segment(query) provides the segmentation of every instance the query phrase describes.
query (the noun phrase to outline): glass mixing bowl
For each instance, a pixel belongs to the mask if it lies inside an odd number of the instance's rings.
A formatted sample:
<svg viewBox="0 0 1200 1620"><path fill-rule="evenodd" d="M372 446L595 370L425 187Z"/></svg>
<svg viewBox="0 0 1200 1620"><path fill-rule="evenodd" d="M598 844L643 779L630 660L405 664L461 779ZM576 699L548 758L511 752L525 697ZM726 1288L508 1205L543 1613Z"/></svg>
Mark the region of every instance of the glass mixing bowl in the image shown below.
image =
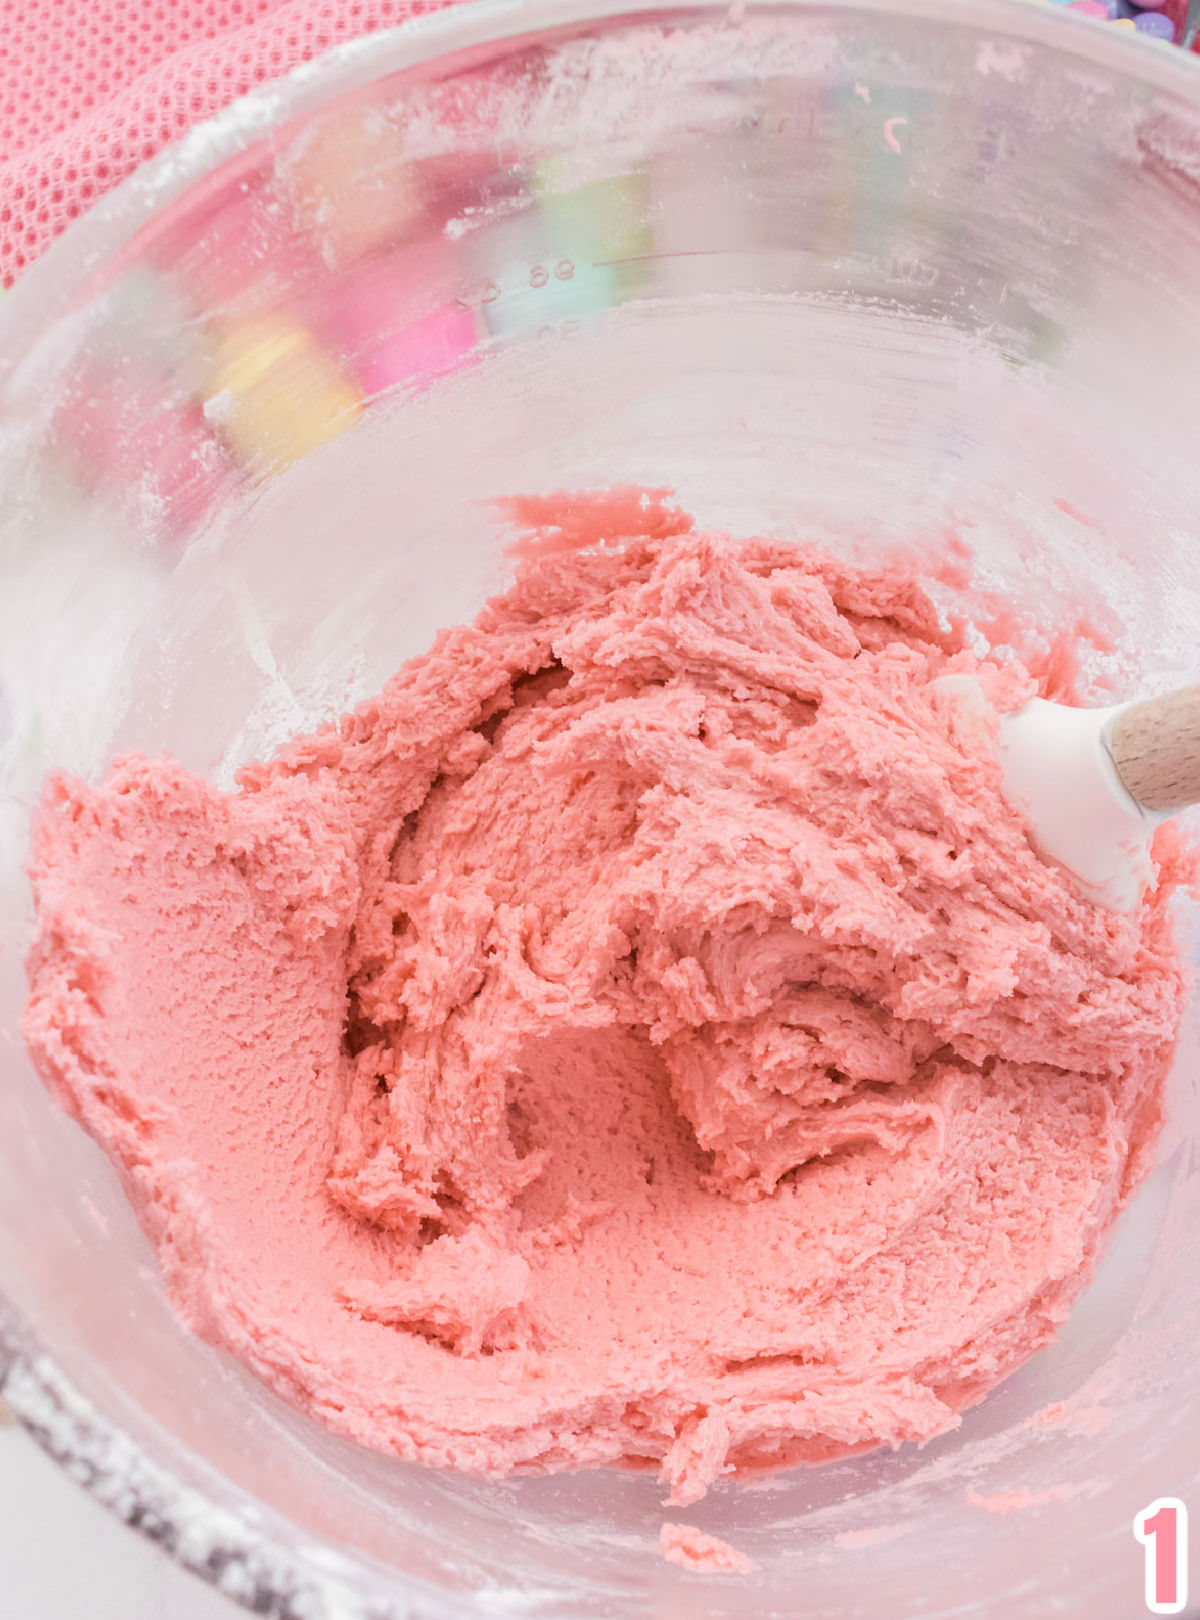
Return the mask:
<svg viewBox="0 0 1200 1620"><path fill-rule="evenodd" d="M751 1555L757 1574L699 1577L658 1557L661 1486L614 1472L494 1482L409 1467L333 1437L181 1328L108 1161L44 1094L18 1036L30 905L22 870L30 808L47 766L96 775L115 751L170 752L214 779L372 690L443 625L468 619L511 570L489 501L501 494L626 483L670 486L706 523L822 538L856 553L966 536L981 583L1055 618L1086 600L1116 650L1095 653L1084 682L1130 694L1194 678L1200 554L1200 65L1183 54L1023 0L664 6L652 11L569 0L487 0L355 43L251 96L149 164L71 230L0 304L0 984L4 1125L0 1147L0 1275L6 1403L67 1467L124 1518L259 1612L284 1617L674 1616L888 1620L1069 1615L1126 1620L1143 1609L1143 1558L1131 1520L1156 1498L1200 1490L1200 1192L1195 1020L1185 1036L1160 1160L1062 1335L938 1443L717 1488L686 1517Z"/></svg>

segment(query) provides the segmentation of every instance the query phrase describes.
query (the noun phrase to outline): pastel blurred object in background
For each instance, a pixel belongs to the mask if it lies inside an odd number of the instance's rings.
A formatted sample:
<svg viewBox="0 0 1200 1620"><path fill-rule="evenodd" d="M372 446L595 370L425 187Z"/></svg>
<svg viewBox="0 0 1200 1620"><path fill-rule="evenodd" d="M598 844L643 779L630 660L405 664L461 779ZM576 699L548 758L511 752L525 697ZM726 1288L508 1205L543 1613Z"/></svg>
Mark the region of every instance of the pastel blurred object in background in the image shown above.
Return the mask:
<svg viewBox="0 0 1200 1620"><path fill-rule="evenodd" d="M344 366L353 372L368 397L408 381L428 381L454 370L474 349L480 336L475 315L461 297L456 297L456 262L445 244L435 238L409 244L403 254L371 258L334 284L313 315L316 328Z"/></svg>
<svg viewBox="0 0 1200 1620"><path fill-rule="evenodd" d="M352 424L362 404L362 394L306 328L273 318L230 328L217 339L204 413L254 475L260 478L289 465L334 439Z"/></svg>
<svg viewBox="0 0 1200 1620"><path fill-rule="evenodd" d="M419 171L407 161L403 130L376 109L359 107L333 114L294 143L276 168L284 191L291 204L297 225L313 238L330 268L354 261L376 248L399 239L423 216ZM353 187L347 187L347 176L353 176Z"/></svg>
<svg viewBox="0 0 1200 1620"><path fill-rule="evenodd" d="M115 373L98 362L91 372L81 375L78 393L65 403L60 418L71 464L68 469L85 487L96 489L136 482L151 523L158 512L172 514L171 532L197 521L224 483L222 450L197 403L178 394L164 397L163 378L127 365Z"/></svg>

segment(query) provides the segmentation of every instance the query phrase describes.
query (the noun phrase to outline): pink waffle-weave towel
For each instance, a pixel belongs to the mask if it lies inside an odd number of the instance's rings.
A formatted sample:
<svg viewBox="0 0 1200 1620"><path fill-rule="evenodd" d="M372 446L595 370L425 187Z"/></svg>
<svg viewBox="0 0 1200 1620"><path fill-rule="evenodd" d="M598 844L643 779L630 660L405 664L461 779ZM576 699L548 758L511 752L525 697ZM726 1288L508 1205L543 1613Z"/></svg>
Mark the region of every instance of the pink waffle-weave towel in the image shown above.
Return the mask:
<svg viewBox="0 0 1200 1620"><path fill-rule="evenodd" d="M334 44L439 8L448 0L0 0L0 282L7 286L75 216L150 155L257 84L278 76Z"/></svg>

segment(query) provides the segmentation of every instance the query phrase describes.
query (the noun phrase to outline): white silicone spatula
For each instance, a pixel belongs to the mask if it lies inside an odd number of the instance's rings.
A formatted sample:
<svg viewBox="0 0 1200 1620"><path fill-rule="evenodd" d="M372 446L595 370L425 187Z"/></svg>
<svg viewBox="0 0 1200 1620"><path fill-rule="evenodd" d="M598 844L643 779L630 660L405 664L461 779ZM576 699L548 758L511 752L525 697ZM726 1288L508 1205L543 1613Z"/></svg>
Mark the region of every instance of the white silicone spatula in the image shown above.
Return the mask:
<svg viewBox="0 0 1200 1620"><path fill-rule="evenodd" d="M1131 911L1153 874L1148 849L1155 826L1200 798L1200 685L1147 700L1104 708L1077 709L1036 698L999 722L1000 753L1006 797L1027 815L1039 853L1069 869L1085 896L1114 911ZM952 694L962 713L986 724L987 702L977 682L970 676L950 675L936 683Z"/></svg>

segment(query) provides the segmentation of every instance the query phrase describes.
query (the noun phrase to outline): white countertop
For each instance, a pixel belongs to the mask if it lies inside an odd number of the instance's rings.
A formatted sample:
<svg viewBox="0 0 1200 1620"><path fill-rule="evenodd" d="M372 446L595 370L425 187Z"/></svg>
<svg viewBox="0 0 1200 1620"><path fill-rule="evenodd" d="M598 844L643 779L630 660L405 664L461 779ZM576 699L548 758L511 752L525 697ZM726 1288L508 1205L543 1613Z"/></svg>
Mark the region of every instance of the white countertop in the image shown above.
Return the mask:
<svg viewBox="0 0 1200 1620"><path fill-rule="evenodd" d="M10 1421L0 1423L0 1590L4 1620L237 1620L245 1612L173 1563L160 1549L122 1524L55 1465L20 1427Z"/></svg>

